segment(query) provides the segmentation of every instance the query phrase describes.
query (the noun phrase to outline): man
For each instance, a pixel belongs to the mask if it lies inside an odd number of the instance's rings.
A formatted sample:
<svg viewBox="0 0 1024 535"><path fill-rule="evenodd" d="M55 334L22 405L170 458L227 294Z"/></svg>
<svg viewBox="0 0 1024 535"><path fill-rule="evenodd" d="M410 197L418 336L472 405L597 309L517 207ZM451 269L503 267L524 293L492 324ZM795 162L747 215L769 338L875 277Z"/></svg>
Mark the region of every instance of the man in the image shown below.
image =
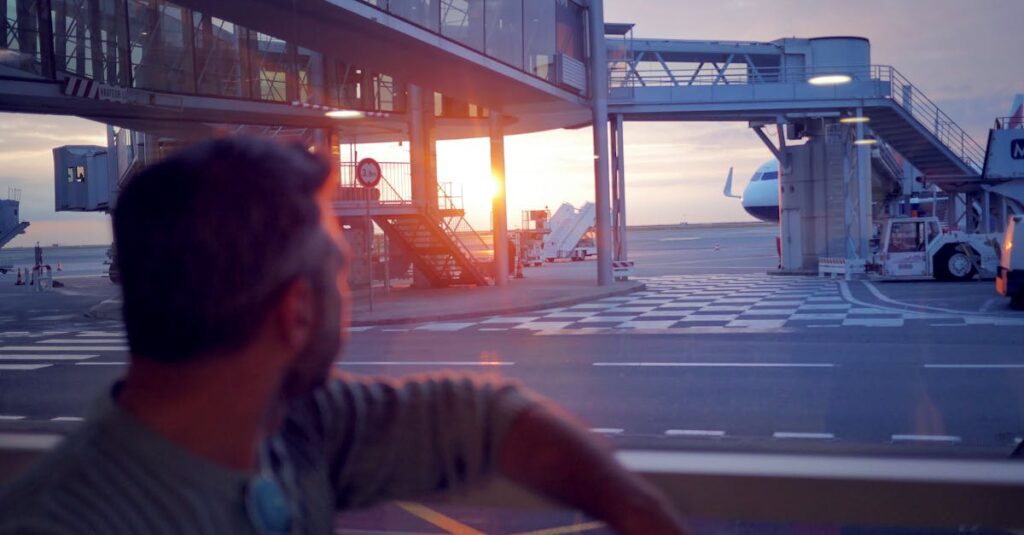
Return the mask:
<svg viewBox="0 0 1024 535"><path fill-rule="evenodd" d="M131 358L126 376L101 398L86 424L0 497L0 533L331 533L336 511L474 485L494 472L602 519L623 534L680 533L677 519L658 494L594 445L586 432L534 395L500 378L449 374L421 375L397 381L331 373L343 344L347 319L346 250L330 208L329 164L306 151L261 140L241 138L206 141L145 170L124 187L112 217Z"/></svg>

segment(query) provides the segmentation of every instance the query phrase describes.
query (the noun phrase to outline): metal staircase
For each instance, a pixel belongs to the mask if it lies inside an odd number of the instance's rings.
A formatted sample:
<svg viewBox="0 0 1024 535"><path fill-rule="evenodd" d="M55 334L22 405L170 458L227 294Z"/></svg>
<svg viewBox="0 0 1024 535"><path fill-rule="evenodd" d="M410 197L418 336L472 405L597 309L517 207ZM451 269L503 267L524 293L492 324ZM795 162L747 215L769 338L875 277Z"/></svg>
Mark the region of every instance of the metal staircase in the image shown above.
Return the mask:
<svg viewBox="0 0 1024 535"><path fill-rule="evenodd" d="M490 284L489 279L493 257L490 247L465 219L460 196L454 194L451 185L439 185L436 209L411 200L411 183L408 176L408 163L381 162L384 176L375 188L363 188L355 182L353 167L347 163L342 166L342 182L334 203L335 213L342 217L370 217L391 241L400 244L409 253L414 267L435 287L462 285L486 286Z"/></svg>

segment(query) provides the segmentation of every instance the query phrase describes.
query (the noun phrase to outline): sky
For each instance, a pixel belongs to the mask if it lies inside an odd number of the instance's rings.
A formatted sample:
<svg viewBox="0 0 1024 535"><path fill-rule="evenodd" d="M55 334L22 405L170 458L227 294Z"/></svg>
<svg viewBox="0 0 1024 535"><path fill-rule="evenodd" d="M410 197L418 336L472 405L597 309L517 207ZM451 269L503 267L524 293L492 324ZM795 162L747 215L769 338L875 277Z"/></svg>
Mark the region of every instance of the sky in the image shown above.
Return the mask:
<svg viewBox="0 0 1024 535"><path fill-rule="evenodd" d="M604 0L607 22L635 22L634 37L766 41L784 37L855 35L869 38L872 45L872 63L894 65L983 146L993 118L1007 114L1014 94L1024 92L1024 33L1019 28L1024 16L1024 0L717 0ZM756 168L772 155L743 123L626 123L627 222L631 225L664 224L752 220L736 200L723 197L722 189L729 167L735 167L736 191L743 187ZM69 117L0 114L0 198L8 186L22 189L22 219L33 222L26 234L16 239L11 246L41 243L101 244L110 242L109 218L105 214L54 213L52 147L68 144L105 144L105 130L102 124ZM518 227L521 210L548 207L553 210L564 201L578 205L594 198L591 130L583 128L506 137L506 164L509 226ZM489 229L490 202L488 141L484 139L439 142L438 147L439 181L462 184L468 220L478 229ZM403 157L404 148L392 145L360 147L360 155L385 160Z"/></svg>

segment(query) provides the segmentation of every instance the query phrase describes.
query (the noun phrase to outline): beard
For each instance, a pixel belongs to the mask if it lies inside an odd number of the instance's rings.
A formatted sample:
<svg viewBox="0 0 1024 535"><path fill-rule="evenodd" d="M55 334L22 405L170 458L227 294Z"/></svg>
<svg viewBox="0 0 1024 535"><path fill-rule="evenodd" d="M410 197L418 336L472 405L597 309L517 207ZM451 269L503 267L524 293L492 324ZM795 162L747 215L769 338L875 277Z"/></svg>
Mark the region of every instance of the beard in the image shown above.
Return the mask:
<svg viewBox="0 0 1024 535"><path fill-rule="evenodd" d="M340 292L332 291L317 292L323 297L318 315L320 320L306 347L302 349L293 361L293 365L287 371L283 380L280 398L287 403L308 396L315 390L325 384L334 362L339 355L343 346L344 329L343 304Z"/></svg>

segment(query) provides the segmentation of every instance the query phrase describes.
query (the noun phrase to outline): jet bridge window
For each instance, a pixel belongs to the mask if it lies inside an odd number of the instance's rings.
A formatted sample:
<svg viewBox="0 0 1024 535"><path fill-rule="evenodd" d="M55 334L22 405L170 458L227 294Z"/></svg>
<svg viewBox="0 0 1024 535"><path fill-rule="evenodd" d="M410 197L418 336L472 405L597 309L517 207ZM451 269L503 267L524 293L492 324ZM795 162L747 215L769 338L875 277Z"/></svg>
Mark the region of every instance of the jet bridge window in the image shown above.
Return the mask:
<svg viewBox="0 0 1024 535"><path fill-rule="evenodd" d="M67 167L66 175L67 183L82 183L86 181L86 167L82 165L72 166Z"/></svg>

